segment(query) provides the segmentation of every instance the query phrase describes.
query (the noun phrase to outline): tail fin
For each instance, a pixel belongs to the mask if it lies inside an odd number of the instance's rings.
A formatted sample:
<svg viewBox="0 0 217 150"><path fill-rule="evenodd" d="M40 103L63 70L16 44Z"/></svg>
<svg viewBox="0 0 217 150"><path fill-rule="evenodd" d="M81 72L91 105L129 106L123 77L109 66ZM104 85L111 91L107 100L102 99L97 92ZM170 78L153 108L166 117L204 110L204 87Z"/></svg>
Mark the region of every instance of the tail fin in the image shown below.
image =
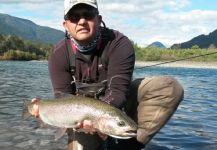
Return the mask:
<svg viewBox="0 0 217 150"><path fill-rule="evenodd" d="M23 103L23 108L22 119L24 120L30 117L32 115L29 113L28 106L29 104L30 106L30 102L24 100Z"/></svg>

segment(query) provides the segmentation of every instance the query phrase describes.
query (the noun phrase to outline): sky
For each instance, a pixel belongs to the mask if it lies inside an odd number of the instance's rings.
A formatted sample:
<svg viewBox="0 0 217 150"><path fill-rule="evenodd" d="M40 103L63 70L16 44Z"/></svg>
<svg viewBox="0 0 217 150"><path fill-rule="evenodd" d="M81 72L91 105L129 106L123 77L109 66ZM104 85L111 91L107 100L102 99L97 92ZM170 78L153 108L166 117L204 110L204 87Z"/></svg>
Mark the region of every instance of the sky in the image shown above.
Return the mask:
<svg viewBox="0 0 217 150"><path fill-rule="evenodd" d="M140 46L146 46L154 42L158 41L169 47L176 43L180 43L188 41L197 36L203 34L207 35L217 29L217 0L98 0L99 11L107 27L120 31ZM0 13L4 13L13 16L30 20L39 25L46 26L64 31L62 24L63 20L64 5L63 7L64 0L0 0Z"/></svg>

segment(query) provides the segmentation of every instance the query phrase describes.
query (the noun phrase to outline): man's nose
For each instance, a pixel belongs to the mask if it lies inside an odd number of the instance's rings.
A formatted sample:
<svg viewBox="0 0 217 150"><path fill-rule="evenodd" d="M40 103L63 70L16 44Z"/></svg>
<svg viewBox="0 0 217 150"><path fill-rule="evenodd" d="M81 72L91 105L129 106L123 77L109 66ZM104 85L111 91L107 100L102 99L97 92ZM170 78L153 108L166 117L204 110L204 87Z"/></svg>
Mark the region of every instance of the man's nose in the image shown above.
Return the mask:
<svg viewBox="0 0 217 150"><path fill-rule="evenodd" d="M78 24L85 24L87 22L87 18L86 20L82 15L78 22Z"/></svg>

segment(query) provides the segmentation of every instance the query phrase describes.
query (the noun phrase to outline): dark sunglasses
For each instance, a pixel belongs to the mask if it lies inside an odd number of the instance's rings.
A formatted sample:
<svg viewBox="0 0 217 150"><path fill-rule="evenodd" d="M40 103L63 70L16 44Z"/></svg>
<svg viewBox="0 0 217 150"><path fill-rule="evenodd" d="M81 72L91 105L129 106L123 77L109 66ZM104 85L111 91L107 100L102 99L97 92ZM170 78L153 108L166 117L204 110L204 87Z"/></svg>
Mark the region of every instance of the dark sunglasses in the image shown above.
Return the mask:
<svg viewBox="0 0 217 150"><path fill-rule="evenodd" d="M87 20L93 20L91 19L95 18L95 16L99 13L95 10L86 10L82 12L71 12L64 17L66 21L67 20L70 20L72 22L78 22L82 17Z"/></svg>

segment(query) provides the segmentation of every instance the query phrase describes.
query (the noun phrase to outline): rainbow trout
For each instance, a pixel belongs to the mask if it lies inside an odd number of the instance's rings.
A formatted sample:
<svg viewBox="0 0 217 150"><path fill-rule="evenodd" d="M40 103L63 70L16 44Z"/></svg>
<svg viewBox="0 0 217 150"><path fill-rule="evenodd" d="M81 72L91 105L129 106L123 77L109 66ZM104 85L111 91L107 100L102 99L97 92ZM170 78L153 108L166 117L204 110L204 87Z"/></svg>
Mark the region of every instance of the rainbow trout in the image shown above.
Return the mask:
<svg viewBox="0 0 217 150"><path fill-rule="evenodd" d="M40 119L46 124L48 124L52 126L59 127L61 130L57 132L60 135L56 135L56 139L64 135L67 128L72 128L76 129L77 124L82 122L84 120L91 120L94 128L102 133L116 138L125 139L136 137L137 126L135 122L130 118L122 111L117 108L99 100L97 100L85 97L73 96L52 100L41 100L34 104L31 102L25 102L24 107L23 118L27 118L33 110L33 105L38 105Z"/></svg>

